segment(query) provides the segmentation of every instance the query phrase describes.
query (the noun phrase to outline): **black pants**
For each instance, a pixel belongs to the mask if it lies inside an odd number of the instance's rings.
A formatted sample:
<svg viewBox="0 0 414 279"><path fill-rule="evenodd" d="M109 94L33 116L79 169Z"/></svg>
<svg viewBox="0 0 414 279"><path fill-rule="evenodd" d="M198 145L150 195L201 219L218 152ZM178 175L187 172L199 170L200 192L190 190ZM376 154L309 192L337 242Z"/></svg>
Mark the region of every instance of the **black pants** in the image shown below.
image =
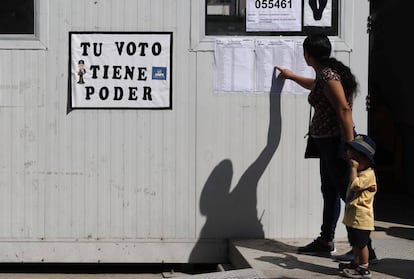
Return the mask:
<svg viewBox="0 0 414 279"><path fill-rule="evenodd" d="M323 221L321 227L321 238L327 241L331 241L334 239L336 226L339 218L341 207L340 199L345 200L347 185L348 185L350 169L348 162L343 159L343 155L344 145L339 136L337 137L319 138L315 138L317 144L321 155L320 160L320 167L321 189L323 200Z"/></svg>

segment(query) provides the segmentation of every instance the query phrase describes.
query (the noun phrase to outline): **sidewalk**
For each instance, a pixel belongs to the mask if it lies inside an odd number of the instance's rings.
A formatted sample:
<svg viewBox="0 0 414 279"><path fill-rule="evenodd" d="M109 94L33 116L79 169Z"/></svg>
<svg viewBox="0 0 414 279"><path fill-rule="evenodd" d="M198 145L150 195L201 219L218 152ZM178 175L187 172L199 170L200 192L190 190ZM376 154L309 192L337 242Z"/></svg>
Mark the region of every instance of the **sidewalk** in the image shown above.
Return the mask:
<svg viewBox="0 0 414 279"><path fill-rule="evenodd" d="M242 239L230 241L229 254L230 261L236 270L209 273L189 276L178 277L182 279L269 279L286 278L290 279L323 278L344 278L338 271L338 262L333 258L329 256L324 257L301 254L297 254L297 247L306 245L314 239ZM378 259L378 263L370 265L372 278L395 278L410 279L414 278L414 225L376 221L376 229L371 236ZM343 254L351 249L346 238L336 240L336 254Z"/></svg>
<svg viewBox="0 0 414 279"><path fill-rule="evenodd" d="M236 240L231 243L248 264L257 274L257 278L343 278L338 271L338 263L332 257L322 257L300 254L296 252L297 247L308 244L313 239L294 239ZM377 264L370 266L372 278L402 278L409 279L414 278L414 226L405 225L381 222L376 222L377 231L372 234L373 243L377 256L379 260ZM350 247L346 239L341 239L336 241L337 254L342 254L349 251Z"/></svg>

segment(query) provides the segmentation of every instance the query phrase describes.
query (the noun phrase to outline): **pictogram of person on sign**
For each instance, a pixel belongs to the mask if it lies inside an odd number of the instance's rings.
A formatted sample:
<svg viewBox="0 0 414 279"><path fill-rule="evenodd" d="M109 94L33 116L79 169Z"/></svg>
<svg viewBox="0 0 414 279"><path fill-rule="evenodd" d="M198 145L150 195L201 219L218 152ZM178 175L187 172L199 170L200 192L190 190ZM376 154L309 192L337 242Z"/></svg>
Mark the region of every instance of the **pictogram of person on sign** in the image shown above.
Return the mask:
<svg viewBox="0 0 414 279"><path fill-rule="evenodd" d="M84 80L84 76L86 72L84 62L84 60L79 60L78 63L78 73L77 73L79 77L79 79L77 83L79 84L83 84L85 83Z"/></svg>

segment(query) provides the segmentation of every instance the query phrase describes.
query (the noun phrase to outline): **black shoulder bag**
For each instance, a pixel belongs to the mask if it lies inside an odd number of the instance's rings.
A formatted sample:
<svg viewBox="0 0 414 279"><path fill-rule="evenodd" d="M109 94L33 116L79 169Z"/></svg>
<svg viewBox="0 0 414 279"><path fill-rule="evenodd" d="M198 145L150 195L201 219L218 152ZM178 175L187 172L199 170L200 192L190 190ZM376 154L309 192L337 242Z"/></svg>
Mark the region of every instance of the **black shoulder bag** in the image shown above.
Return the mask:
<svg viewBox="0 0 414 279"><path fill-rule="evenodd" d="M312 111L312 106L310 106L309 117L308 133L305 135L305 139L307 136L307 143L304 156L305 159L314 158L320 158L320 155L318 147L314 139L310 134L310 130Z"/></svg>

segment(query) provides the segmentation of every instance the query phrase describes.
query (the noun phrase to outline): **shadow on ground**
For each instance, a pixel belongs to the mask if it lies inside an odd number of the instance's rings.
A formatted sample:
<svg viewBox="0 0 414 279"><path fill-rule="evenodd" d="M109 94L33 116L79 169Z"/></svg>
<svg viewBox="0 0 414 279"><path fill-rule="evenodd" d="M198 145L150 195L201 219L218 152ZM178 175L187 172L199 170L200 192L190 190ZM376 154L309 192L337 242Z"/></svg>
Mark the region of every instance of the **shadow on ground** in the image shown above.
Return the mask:
<svg viewBox="0 0 414 279"><path fill-rule="evenodd" d="M298 246L275 240L265 239L267 240L262 240L242 241L238 242L238 246L251 249L263 251L264 256L255 257L254 260L269 263L275 265L275 267L287 270L300 270L319 274L320 276L327 275L338 275L338 269L333 267L327 266L322 264L318 264L318 258L324 258L324 261L332 259L329 255L309 255L296 253Z"/></svg>
<svg viewBox="0 0 414 279"><path fill-rule="evenodd" d="M372 265L370 266L371 271L377 272L383 274L385 274L399 278L403 278L408 279L414 278L414 261L412 260L401 259L391 258L385 258L379 260L378 264ZM408 270L407 267L411 267L411 270Z"/></svg>

